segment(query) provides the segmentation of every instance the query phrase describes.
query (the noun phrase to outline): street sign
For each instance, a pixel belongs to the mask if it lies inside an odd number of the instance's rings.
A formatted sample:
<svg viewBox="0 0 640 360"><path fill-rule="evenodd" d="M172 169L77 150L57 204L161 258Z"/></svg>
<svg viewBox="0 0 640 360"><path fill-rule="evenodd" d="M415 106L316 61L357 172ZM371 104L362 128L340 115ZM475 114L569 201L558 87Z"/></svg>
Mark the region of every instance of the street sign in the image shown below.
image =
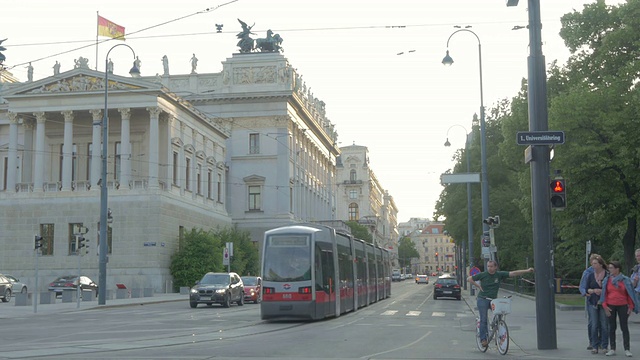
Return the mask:
<svg viewBox="0 0 640 360"><path fill-rule="evenodd" d="M458 183L480 183L480 173L461 173L459 174L442 174L440 178L441 180L441 184Z"/></svg>
<svg viewBox="0 0 640 360"><path fill-rule="evenodd" d="M227 247L226 246L223 250L223 265L229 265L229 248Z"/></svg>
<svg viewBox="0 0 640 360"><path fill-rule="evenodd" d="M480 269L477 267L475 266L471 268L469 272L469 275L472 276L476 275L476 274L480 273Z"/></svg>
<svg viewBox="0 0 640 360"><path fill-rule="evenodd" d="M517 132L516 139L518 145L545 145L564 144L565 140L565 135L563 131L530 131L528 132Z"/></svg>

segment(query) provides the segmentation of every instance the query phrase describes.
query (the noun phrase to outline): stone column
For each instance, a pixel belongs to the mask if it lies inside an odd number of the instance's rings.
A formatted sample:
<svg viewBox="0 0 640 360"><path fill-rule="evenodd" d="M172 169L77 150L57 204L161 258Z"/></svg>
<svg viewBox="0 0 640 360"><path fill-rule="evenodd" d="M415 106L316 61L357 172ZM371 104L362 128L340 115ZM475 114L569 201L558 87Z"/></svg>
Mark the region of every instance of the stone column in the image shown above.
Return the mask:
<svg viewBox="0 0 640 360"><path fill-rule="evenodd" d="M34 172L34 192L40 192L44 191L44 172L45 150L45 133L46 117L44 112L37 112L33 114L36 118L37 123L36 128L35 161Z"/></svg>
<svg viewBox="0 0 640 360"><path fill-rule="evenodd" d="M33 183L33 171L34 137L34 130L35 124L33 120L29 119L23 119L24 135L23 167L22 182Z"/></svg>
<svg viewBox="0 0 640 360"><path fill-rule="evenodd" d="M184 164L184 166L179 166L177 171L178 175L178 185L180 189L180 196L184 196L186 188L186 171L183 171L183 169L186 170L186 158L185 151L183 143L179 150L179 154L178 156L180 165ZM179 139L183 140L185 138L184 135L185 126L184 122L179 121Z"/></svg>
<svg viewBox="0 0 640 360"><path fill-rule="evenodd" d="M92 144L91 161L90 178L91 190L96 191L100 190L100 188L97 184L101 176L101 156L102 148L101 143L102 121L103 119L102 110L97 109L93 109L89 111L91 113L93 122L92 135Z"/></svg>
<svg viewBox="0 0 640 360"><path fill-rule="evenodd" d="M149 137L149 169L148 173L149 179L149 189L157 189L159 185L158 179L159 175L159 116L161 112L161 109L157 107L148 107L147 110L150 114Z"/></svg>
<svg viewBox="0 0 640 360"><path fill-rule="evenodd" d="M7 192L16 192L16 180L17 176L16 172L17 166L17 158L18 136L18 117L16 113L10 112L8 114L10 124L9 135L8 162L8 166L6 179L7 179L5 186Z"/></svg>
<svg viewBox="0 0 640 360"><path fill-rule="evenodd" d="M172 115L168 115L163 117L166 121L165 134L163 134L163 139L166 143L166 162L165 171L166 187L169 191L171 189L173 182L173 157L172 134L172 130L174 119Z"/></svg>
<svg viewBox="0 0 640 360"><path fill-rule="evenodd" d="M63 111L62 114L64 117L64 127L63 150L62 179L62 191L71 191L73 186L71 186L73 171L73 111Z"/></svg>
<svg viewBox="0 0 640 360"><path fill-rule="evenodd" d="M125 186L125 188L129 188L129 184L131 179L131 154L130 131L130 108L120 108L119 111L121 115L121 151L120 158L121 168L120 179L119 179L121 186Z"/></svg>
<svg viewBox="0 0 640 360"><path fill-rule="evenodd" d="M196 200L197 194L197 190L199 185L197 175L198 168L197 143L196 138L198 135L197 129L192 129L192 145L194 149L192 160L191 176L192 199Z"/></svg>

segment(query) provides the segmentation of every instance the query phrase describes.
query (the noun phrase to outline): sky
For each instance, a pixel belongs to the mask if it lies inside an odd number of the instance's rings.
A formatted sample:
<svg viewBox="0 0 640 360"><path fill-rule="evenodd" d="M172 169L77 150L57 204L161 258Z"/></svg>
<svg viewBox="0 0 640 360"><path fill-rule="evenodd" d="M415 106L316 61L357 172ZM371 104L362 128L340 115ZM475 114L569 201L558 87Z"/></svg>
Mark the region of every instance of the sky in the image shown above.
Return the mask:
<svg viewBox="0 0 640 360"><path fill-rule="evenodd" d="M132 47L142 63L141 70L143 77L163 73L162 56L168 56L171 75L191 72L191 57L198 57L197 73L221 72L223 61L238 52L236 34L242 30L238 19L253 26L254 38L263 38L269 28L283 38L284 54L315 96L326 103L327 116L337 129L339 146L356 145L368 146L371 167L382 186L393 198L399 211L398 220L403 223L413 217L432 218L441 190L440 175L454 166L453 156L457 148L464 148L465 132L470 131L473 116L480 108L479 40L471 33L463 31L449 37L460 26L470 26L480 41L481 47L484 105L487 110L500 100L515 96L527 74L528 30L511 30L528 24L527 0L521 0L518 7L506 7L506 0L303 0L244 0L157 2L133 1L9 0L4 4L0 39L6 38L5 65L21 82L27 79L27 64L32 63L35 81L53 75L53 66L57 60L63 72L73 68L74 60L81 56L88 58L91 67L104 72L106 52L120 42L101 37L96 57L97 14L126 28L126 44ZM580 12L589 0L541 0L543 53L548 64L556 60L562 65L570 55L559 35L561 15L575 10ZM132 53L123 46L109 53L116 75L126 75L132 64ZM441 63L447 49L447 39L454 65L445 68ZM606 0L609 5L619 4L623 0ZM443 147L447 136L453 146ZM223 24L221 33L216 32L216 24Z"/></svg>

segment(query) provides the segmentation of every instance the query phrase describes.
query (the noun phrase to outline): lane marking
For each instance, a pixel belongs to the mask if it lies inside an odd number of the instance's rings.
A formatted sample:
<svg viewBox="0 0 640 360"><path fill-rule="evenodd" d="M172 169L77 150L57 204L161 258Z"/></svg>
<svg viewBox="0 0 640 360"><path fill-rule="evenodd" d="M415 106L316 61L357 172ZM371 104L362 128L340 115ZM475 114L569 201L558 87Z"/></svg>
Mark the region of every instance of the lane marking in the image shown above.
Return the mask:
<svg viewBox="0 0 640 360"><path fill-rule="evenodd" d="M443 312L433 312L432 315L432 317L444 317L445 315L445 313Z"/></svg>
<svg viewBox="0 0 640 360"><path fill-rule="evenodd" d="M380 315L387 316L394 315L399 311L395 310L388 310L384 312Z"/></svg>
<svg viewBox="0 0 640 360"><path fill-rule="evenodd" d="M419 316L421 313L421 311L410 311L405 315L408 316Z"/></svg>

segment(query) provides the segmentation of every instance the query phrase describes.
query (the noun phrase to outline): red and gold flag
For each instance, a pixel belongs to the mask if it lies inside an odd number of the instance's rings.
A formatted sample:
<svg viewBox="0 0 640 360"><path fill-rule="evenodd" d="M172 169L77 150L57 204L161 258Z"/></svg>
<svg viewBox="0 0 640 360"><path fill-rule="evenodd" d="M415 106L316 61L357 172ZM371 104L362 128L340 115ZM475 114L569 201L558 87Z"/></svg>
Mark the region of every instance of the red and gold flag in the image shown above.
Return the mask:
<svg viewBox="0 0 640 360"><path fill-rule="evenodd" d="M124 36L125 34L125 28L110 21L98 15L98 35L107 37L114 38L121 40L125 40Z"/></svg>

